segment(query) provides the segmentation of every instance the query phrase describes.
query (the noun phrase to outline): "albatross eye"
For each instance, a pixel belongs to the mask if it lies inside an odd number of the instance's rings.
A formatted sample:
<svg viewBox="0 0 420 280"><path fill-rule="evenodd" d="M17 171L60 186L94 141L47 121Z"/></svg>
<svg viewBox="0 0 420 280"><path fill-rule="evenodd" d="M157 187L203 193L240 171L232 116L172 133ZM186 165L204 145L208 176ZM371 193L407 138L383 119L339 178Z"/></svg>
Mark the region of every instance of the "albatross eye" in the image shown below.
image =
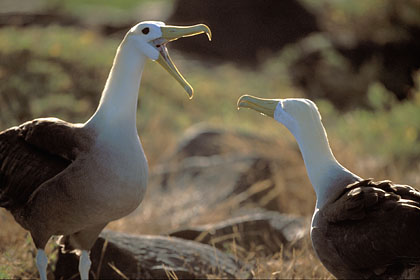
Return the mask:
<svg viewBox="0 0 420 280"><path fill-rule="evenodd" d="M143 34L148 34L149 32L149 28L147 27L145 28L143 28L142 31Z"/></svg>

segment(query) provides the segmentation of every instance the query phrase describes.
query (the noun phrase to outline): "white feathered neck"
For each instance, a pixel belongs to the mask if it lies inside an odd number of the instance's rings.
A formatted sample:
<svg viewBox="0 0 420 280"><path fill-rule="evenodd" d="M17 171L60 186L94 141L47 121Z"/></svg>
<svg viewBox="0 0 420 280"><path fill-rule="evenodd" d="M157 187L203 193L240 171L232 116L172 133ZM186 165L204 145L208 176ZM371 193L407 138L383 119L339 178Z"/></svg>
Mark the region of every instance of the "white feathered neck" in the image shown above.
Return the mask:
<svg viewBox="0 0 420 280"><path fill-rule="evenodd" d="M342 166L335 158L330 147L325 129L321 121L321 116L315 103L307 99L284 99L279 102L275 111L274 118L281 123L285 125L294 136L298 144L303 157L309 178L313 186L317 196L317 208L321 208L331 195L344 188L343 182L352 182L362 179Z"/></svg>
<svg viewBox="0 0 420 280"><path fill-rule="evenodd" d="M137 135L136 122L136 115L139 89L140 85L141 77L144 67L147 58L136 48L135 43L127 35L118 48L116 54L115 58L103 91L100 102L96 111L92 117L87 121L86 125L94 126L98 130L110 130L110 127L118 128L119 131L128 129Z"/></svg>

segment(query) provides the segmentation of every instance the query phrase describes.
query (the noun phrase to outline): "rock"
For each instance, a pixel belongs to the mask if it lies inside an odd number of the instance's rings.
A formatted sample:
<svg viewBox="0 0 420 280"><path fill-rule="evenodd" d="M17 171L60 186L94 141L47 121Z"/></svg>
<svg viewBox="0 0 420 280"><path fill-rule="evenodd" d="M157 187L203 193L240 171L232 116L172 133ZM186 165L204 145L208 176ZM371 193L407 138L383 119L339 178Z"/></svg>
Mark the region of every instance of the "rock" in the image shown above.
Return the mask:
<svg viewBox="0 0 420 280"><path fill-rule="evenodd" d="M198 124L189 128L184 134L180 141L176 150L169 161L179 161L189 157L207 157L217 155L243 155L243 154L269 157L276 153L280 154L284 154L285 152L280 142L273 139L261 137L255 134L251 134L236 132L213 128L203 124Z"/></svg>
<svg viewBox="0 0 420 280"><path fill-rule="evenodd" d="M155 170L150 176L148 192L142 211L153 212L160 217L170 217L168 221L159 218L154 222L168 225L168 222L176 226L200 222L203 215L207 215L217 208L237 208L250 203L272 210L278 210L278 203L273 203L275 196L260 204L265 197L275 188L272 180L271 159L246 156L215 156L208 157L189 157L180 162L177 167L169 168L163 166L161 170ZM158 209L152 210L158 205Z"/></svg>
<svg viewBox="0 0 420 280"><path fill-rule="evenodd" d="M301 163L300 153L297 149L284 148L285 144L269 138L260 137L256 135L210 128L203 125L196 125L187 130L174 153L164 164L154 169L152 181L159 178L153 176L158 175L161 182L157 183L166 190L174 186L194 185L196 190L202 193L209 205L216 204L238 195L243 197L241 204L248 202L252 202L268 210L281 210L275 199L275 177L292 166L297 171L305 172ZM216 192L214 186L219 186Z"/></svg>
<svg viewBox="0 0 420 280"><path fill-rule="evenodd" d="M299 245L308 229L303 218L288 215L284 215L273 211L264 211L266 212L255 213L233 218L217 223L191 227L175 231L168 235L171 236L195 241L210 245L222 250L234 251L239 257L246 257L249 252L253 252L260 256L269 256L278 253L285 248L295 247Z"/></svg>
<svg viewBox="0 0 420 280"><path fill-rule="evenodd" d="M189 157L184 159L174 168L167 168L163 165L161 170L155 169L150 178L150 196L154 197L149 199L160 206L160 211L166 208L164 201L170 198L177 198L172 200L165 215L175 215L178 220L179 224L189 223L200 215L225 203L237 208L247 204L257 205L268 210L280 210L279 205L276 201L276 192L274 178L274 168L282 164L281 160L256 156L222 156L216 155L208 157Z"/></svg>
<svg viewBox="0 0 420 280"><path fill-rule="evenodd" d="M269 55L279 50L289 43L295 42L308 34L319 30L315 16L310 12L298 0L266 0L262 1L246 0L226 0L222 1L206 0L197 1L185 0L179 0L174 2L174 11L167 21L172 24L193 24L200 22L208 24L214 34L211 44L202 38L192 38L184 42L173 42L172 47L176 47L181 51L192 53L203 57L207 60L210 58L233 62L242 65L254 66Z"/></svg>
<svg viewBox="0 0 420 280"><path fill-rule="evenodd" d="M250 272L241 262L211 246L195 242L172 237L154 236L140 236L118 233L110 231L104 231L99 237L91 251L92 264L89 276L98 279L200 279L213 277L222 278L236 278L247 279L251 278ZM78 274L78 258L73 254L65 254L59 253L55 271L55 279L69 279Z"/></svg>

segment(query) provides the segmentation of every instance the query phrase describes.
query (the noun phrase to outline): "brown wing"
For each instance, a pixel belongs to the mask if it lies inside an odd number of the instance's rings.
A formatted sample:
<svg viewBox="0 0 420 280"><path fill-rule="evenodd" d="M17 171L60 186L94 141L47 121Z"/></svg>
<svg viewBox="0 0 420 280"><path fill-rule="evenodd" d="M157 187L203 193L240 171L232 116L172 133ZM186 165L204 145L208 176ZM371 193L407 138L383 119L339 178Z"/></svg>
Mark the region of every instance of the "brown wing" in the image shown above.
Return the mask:
<svg viewBox="0 0 420 280"><path fill-rule="evenodd" d="M388 181L376 182L365 180L347 186L345 190L336 200L320 210L321 217L328 223L324 233L326 238L332 243L341 259L354 270L363 271L374 276L383 273L390 275L397 275L404 269L415 263L420 263L420 192L409 186L395 185Z"/></svg>
<svg viewBox="0 0 420 280"><path fill-rule="evenodd" d="M11 128L0 133L0 206L12 211L20 207L25 204L31 195L41 184L59 173L66 168L77 155L80 140L79 140L76 132L77 128L73 125L57 119L38 119L25 123L18 127Z"/></svg>
<svg viewBox="0 0 420 280"><path fill-rule="evenodd" d="M44 118L42 119L38 119L22 124L19 128L19 136L23 138L28 143L42 150L54 155L57 155L71 161L74 160L78 153L86 148L90 142L86 133L82 133L79 126L54 118Z"/></svg>

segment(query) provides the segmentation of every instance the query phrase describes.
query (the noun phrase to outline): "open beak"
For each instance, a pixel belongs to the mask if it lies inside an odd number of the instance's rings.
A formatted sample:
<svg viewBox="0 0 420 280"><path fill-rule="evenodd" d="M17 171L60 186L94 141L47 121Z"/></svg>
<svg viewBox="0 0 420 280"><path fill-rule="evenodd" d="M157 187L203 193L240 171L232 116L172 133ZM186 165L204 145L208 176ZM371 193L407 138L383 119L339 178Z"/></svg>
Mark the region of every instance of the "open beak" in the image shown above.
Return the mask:
<svg viewBox="0 0 420 280"><path fill-rule="evenodd" d="M243 108L249 108L271 117L274 117L274 113L276 108L279 101L278 99L265 99L252 96L248 95L242 95L238 100L237 105L238 109Z"/></svg>
<svg viewBox="0 0 420 280"><path fill-rule="evenodd" d="M158 49L160 53L159 57L156 61L174 77L183 87L186 91L190 99L193 97L193 89L189 83L185 79L174 64L169 55L166 46L168 42L176 40L183 37L188 37L197 35L202 33L206 33L210 41L211 39L211 32L208 26L201 24L190 26L161 26L162 37L156 40L155 44Z"/></svg>

